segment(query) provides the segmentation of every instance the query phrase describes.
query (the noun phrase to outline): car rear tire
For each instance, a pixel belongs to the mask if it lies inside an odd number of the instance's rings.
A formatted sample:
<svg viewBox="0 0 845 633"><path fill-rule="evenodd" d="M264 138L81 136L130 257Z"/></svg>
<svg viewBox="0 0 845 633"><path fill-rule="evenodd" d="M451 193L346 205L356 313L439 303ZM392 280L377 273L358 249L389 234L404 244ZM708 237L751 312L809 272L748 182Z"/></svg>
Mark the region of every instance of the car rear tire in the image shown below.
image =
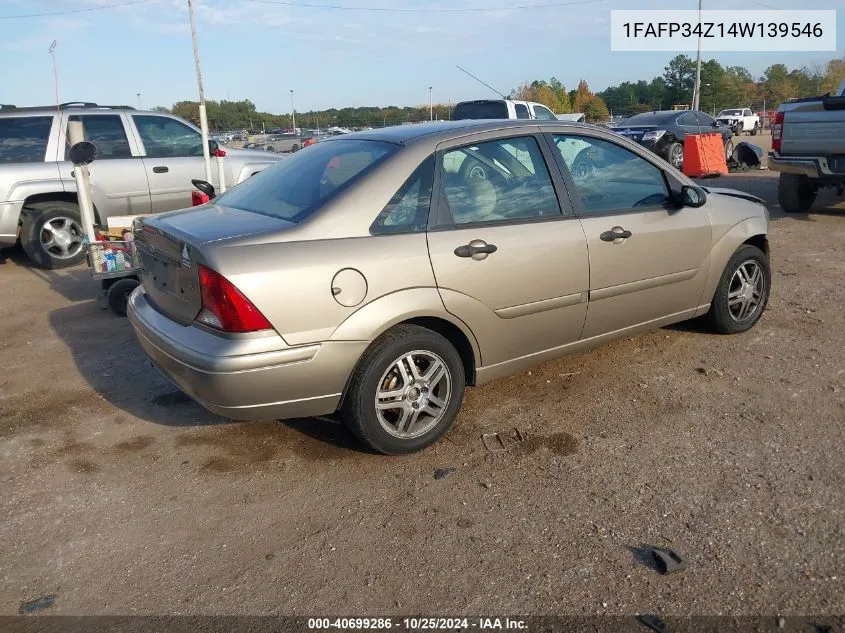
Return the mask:
<svg viewBox="0 0 845 633"><path fill-rule="evenodd" d="M24 207L20 238L21 244L29 259L39 267L50 269L57 269L75 265L83 261L86 255L84 246L81 216L78 205L67 201L56 200L36 203Z"/></svg>
<svg viewBox="0 0 845 633"><path fill-rule="evenodd" d="M759 128L759 123L757 122L755 122L755 124L753 128L750 133L752 136L756 136L758 134Z"/></svg>
<svg viewBox="0 0 845 633"><path fill-rule="evenodd" d="M755 246L744 244L733 254L723 272L715 293L707 316L714 331L725 334L732 334L746 331L753 327L762 315L768 301L771 284L771 272L768 258L764 252Z"/></svg>
<svg viewBox="0 0 845 633"><path fill-rule="evenodd" d="M274 150L274 148L271 144L270 146L266 146L266 151L271 152L275 151Z"/></svg>
<svg viewBox="0 0 845 633"><path fill-rule="evenodd" d="M781 173L779 177L778 186L778 202L785 213L806 213L810 210L816 198L817 192L811 181L807 176L787 173Z"/></svg>
<svg viewBox="0 0 845 633"><path fill-rule="evenodd" d="M300 149L299 145L295 144L291 147L291 153L295 153L296 152Z"/></svg>
<svg viewBox="0 0 845 633"><path fill-rule="evenodd" d="M379 337L365 352L354 372L341 409L341 418L346 426L361 442L374 451L390 455L412 453L436 442L452 426L462 403L465 385L465 371L460 355L449 341L433 331L414 325L398 325Z"/></svg>

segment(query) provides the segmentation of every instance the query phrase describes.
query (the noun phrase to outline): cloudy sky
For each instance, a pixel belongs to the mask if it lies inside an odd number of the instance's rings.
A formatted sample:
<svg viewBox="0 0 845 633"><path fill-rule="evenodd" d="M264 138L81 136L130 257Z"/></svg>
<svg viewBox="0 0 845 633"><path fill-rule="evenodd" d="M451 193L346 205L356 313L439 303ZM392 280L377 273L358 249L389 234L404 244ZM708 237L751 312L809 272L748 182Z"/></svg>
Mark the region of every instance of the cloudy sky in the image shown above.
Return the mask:
<svg viewBox="0 0 845 633"><path fill-rule="evenodd" d="M194 0L207 99L253 99L260 111L289 112L291 88L295 90L296 110L363 105L416 105L428 102L428 86L433 86L434 101L442 103L494 95L455 68L457 63L505 93L525 80L557 76L569 89L584 77L595 91L625 80L649 79L662 72L670 53L623 53L610 51L609 26L610 9L696 9L698 0L286 0ZM21 105L47 104L55 101L49 45L55 38L60 99L137 105L139 91L143 107L168 106L181 99L196 99L197 95L186 0L37 0L0 0L0 102ZM714 53L724 65L745 65L755 76L777 61L792 66L822 64L836 53L756 53ZM759 9L763 20L770 9L792 9L796 0L705 0L705 9ZM804 0L801 8L837 9L838 46L845 49L845 0Z"/></svg>

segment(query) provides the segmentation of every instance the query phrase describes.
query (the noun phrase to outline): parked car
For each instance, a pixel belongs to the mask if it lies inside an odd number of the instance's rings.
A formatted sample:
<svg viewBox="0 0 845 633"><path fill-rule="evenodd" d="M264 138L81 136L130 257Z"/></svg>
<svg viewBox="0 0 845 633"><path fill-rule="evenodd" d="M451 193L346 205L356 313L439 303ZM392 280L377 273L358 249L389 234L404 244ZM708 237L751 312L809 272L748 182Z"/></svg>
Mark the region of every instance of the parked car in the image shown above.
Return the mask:
<svg viewBox="0 0 845 633"><path fill-rule="evenodd" d="M778 200L783 210L788 213L805 213L810 210L820 189L827 187L836 188L841 195L845 186L845 80L835 94L795 100L782 104L776 112L772 128L772 149L768 158L768 168L780 172L778 187Z"/></svg>
<svg viewBox="0 0 845 633"><path fill-rule="evenodd" d="M451 119L456 120L479 119L523 119L558 120L557 116L547 107L539 103L518 100L503 99L499 100L484 100L466 101L457 103L453 109Z"/></svg>
<svg viewBox="0 0 845 633"><path fill-rule="evenodd" d="M755 114L748 108L737 108L735 109L728 109L720 111L716 118L720 124L729 126L732 130L734 135L740 136L744 131L753 136L757 134L760 128L760 121L759 116Z"/></svg>
<svg viewBox="0 0 845 633"><path fill-rule="evenodd" d="M732 190L702 188L634 142L597 127L559 122L464 121L393 127L341 136L318 144L261 173L199 208L146 218L135 239L142 255L143 283L130 297L129 315L144 351L172 381L212 412L235 419L270 419L330 414L339 409L343 421L364 444L385 454L408 453L437 441L455 421L467 385L480 385L544 361L703 314L718 333L748 331L762 315L769 295L768 212L760 199ZM571 138L580 139L604 158L596 172L578 175L557 147Z"/></svg>
<svg viewBox="0 0 845 633"><path fill-rule="evenodd" d="M67 127L70 120L81 120L86 139L97 144L99 156L90 167L93 202L98 221L104 224L110 216L158 213L191 206L192 179L205 177L201 132L191 124L170 114L137 110L124 106L102 106L92 103L68 103L60 106L26 107L4 106L0 112L0 247L14 244L19 238L25 252L34 263L47 268L58 268L73 265L85 259L83 236L72 163L68 159ZM274 155L226 148L225 166L227 185L237 184L280 159ZM211 178L217 180L216 165Z"/></svg>
<svg viewBox="0 0 845 633"><path fill-rule="evenodd" d="M299 135L291 134L275 134L268 137L265 143L266 150L273 152L293 153L299 150L302 146L302 140Z"/></svg>
<svg viewBox="0 0 845 633"><path fill-rule="evenodd" d="M732 155L734 147L732 139L733 133L729 126L719 124L715 119L703 112L686 110L665 110L637 114L627 119L618 126L612 128L616 133L624 136L650 149L678 169L683 168L684 142L687 135L711 132L720 132L723 138L726 160Z"/></svg>

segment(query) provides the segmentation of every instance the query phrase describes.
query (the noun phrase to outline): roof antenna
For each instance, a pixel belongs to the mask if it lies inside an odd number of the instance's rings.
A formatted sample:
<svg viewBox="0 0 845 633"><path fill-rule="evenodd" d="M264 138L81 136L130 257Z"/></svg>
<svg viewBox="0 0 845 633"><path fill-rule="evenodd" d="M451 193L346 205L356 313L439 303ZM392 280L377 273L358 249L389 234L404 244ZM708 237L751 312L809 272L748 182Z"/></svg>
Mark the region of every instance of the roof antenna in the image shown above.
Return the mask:
<svg viewBox="0 0 845 633"><path fill-rule="evenodd" d="M488 84L466 70L456 64L457 68L477 81L485 86L504 99L508 99L509 98Z"/></svg>

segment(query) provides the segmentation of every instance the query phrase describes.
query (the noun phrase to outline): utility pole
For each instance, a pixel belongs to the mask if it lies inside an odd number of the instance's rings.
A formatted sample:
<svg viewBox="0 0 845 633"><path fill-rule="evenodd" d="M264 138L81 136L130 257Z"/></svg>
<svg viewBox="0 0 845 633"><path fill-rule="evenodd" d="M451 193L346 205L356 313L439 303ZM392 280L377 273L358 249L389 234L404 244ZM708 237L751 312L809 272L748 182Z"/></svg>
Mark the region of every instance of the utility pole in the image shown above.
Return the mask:
<svg viewBox="0 0 845 633"><path fill-rule="evenodd" d="M694 86L693 97L692 110L699 110L700 96L701 64L701 34L700 36L701 24L702 0L699 0L699 6L698 10L699 14L699 31L697 53L696 73Z"/></svg>
<svg viewBox="0 0 845 633"><path fill-rule="evenodd" d="M430 104L430 121L433 121L433 111L432 90L432 86L429 86L429 94L430 100L429 98Z"/></svg>
<svg viewBox="0 0 845 633"><path fill-rule="evenodd" d="M290 93L292 113L292 123L293 133L296 134L295 110L294 105L294 90L290 88Z"/></svg>
<svg viewBox="0 0 845 633"><path fill-rule="evenodd" d="M199 108L200 124L202 136L203 156L204 157L206 181L212 183L212 175L210 155L208 125L206 107L200 65L196 32L192 0L187 0L192 40L193 49L200 101Z"/></svg>

